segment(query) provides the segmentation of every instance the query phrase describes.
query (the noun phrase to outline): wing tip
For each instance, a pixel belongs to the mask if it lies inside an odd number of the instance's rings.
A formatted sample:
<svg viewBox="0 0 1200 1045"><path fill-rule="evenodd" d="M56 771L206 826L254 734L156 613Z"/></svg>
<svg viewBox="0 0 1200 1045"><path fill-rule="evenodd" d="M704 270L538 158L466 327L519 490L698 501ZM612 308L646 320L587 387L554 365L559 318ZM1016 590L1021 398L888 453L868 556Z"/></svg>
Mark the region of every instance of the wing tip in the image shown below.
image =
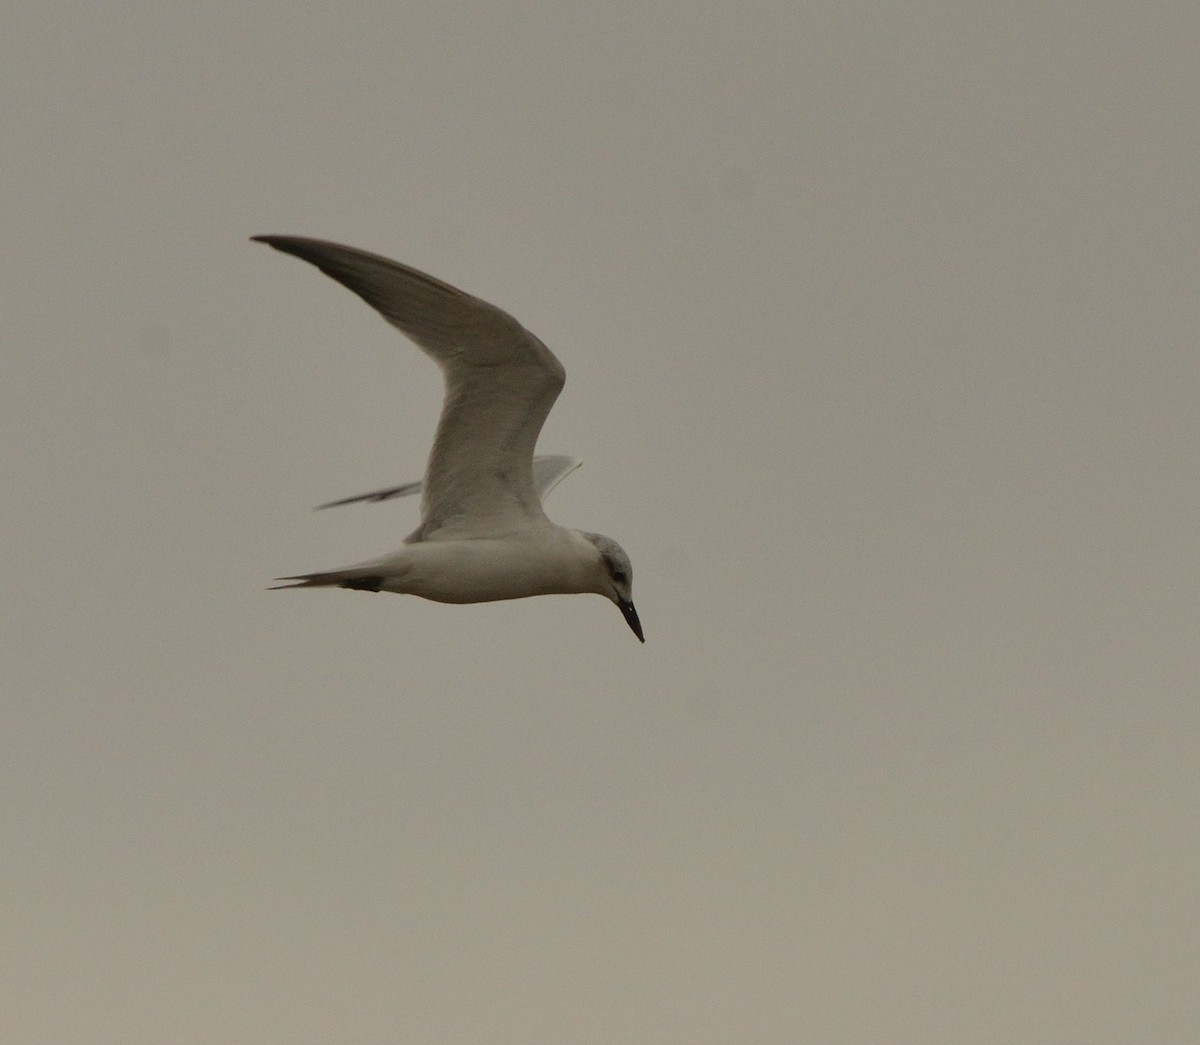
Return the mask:
<svg viewBox="0 0 1200 1045"><path fill-rule="evenodd" d="M263 243L277 250L285 250L288 243L300 239L297 237L288 235L270 234L262 234L249 237L251 242Z"/></svg>

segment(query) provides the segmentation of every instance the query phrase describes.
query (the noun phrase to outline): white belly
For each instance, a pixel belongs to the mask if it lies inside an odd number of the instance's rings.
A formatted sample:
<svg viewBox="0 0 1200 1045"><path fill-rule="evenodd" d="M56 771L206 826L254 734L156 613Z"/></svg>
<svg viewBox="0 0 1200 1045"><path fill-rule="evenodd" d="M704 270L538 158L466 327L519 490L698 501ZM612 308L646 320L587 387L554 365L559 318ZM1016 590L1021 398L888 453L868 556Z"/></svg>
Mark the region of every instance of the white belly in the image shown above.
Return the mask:
<svg viewBox="0 0 1200 1045"><path fill-rule="evenodd" d="M396 573L385 576L381 589L446 603L470 603L513 599L539 595L579 593L590 590L591 560L594 555L590 545L570 532L556 528L526 537L521 536L467 540L418 542L404 547L395 557Z"/></svg>

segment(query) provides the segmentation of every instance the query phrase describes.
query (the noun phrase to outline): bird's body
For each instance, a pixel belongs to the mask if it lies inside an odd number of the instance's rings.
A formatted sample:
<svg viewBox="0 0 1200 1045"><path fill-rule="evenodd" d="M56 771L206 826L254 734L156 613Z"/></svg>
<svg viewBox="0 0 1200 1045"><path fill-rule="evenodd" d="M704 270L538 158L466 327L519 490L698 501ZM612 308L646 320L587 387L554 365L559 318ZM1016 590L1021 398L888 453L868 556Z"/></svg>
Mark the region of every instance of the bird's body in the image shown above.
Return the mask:
<svg viewBox="0 0 1200 1045"><path fill-rule="evenodd" d="M440 364L445 380L445 399L424 480L335 502L374 501L422 490L422 522L397 552L349 568L280 579L295 582L281 587L335 587L409 594L445 603L474 603L552 594L599 593L616 603L640 641L644 637L631 598L632 570L626 553L610 538L556 525L545 516L541 499L580 462L570 457L533 457L538 433L564 382L565 370L550 350L507 313L416 270L367 252L323 241L287 236L266 236L254 238L312 263L359 295Z"/></svg>
<svg viewBox="0 0 1200 1045"><path fill-rule="evenodd" d="M438 602L459 604L503 600L550 594L577 594L592 591L590 561L594 556L593 546L579 533L546 521L545 525L529 528L507 536L406 542L399 550L377 560L346 569L305 576L299 586L341 586L414 595Z"/></svg>

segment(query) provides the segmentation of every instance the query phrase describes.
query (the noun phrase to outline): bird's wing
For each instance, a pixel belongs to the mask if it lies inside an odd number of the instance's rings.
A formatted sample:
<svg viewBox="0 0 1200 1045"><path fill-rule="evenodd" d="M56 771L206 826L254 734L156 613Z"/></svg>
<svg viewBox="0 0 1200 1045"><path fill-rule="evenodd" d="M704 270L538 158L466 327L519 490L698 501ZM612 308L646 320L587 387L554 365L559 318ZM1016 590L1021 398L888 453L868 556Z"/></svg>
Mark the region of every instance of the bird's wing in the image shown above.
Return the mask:
<svg viewBox="0 0 1200 1045"><path fill-rule="evenodd" d="M564 367L547 347L504 311L408 266L350 247L308 238L267 235L253 238L307 261L360 296L436 361L443 372L446 393L423 483L422 523L410 540L474 537L510 532L544 516L533 475L533 449L545 419L565 381Z"/></svg>
<svg viewBox="0 0 1200 1045"><path fill-rule="evenodd" d="M533 480L540 499L544 502L551 491L568 475L582 464L582 459L561 455L534 456L533 463ZM420 492L424 484L419 480L318 505L317 510L362 502L375 503L395 498L407 496Z"/></svg>

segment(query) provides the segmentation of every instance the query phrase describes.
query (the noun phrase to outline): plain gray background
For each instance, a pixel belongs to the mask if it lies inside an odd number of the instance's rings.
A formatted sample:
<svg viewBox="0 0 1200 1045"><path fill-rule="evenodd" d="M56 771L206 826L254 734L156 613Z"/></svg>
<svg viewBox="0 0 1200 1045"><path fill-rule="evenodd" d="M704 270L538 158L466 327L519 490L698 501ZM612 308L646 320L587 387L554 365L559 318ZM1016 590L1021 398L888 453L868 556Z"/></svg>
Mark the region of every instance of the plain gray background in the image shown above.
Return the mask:
<svg viewBox="0 0 1200 1045"><path fill-rule="evenodd" d="M1195 3L484 3L171 3L25 5L8 13L0 50L3 607L0 842L0 1037L6 1042L400 1042L1193 1043L1200 1032L1200 748L1197 362L1200 202ZM507 308L559 354L569 379L540 447L586 458L548 505L557 521L614 535L632 554L645 648L598 596L459 607L349 592L264 592L273 576L342 565L391 549L416 522L415 502L310 513L313 504L421 475L440 399L437 370L344 288L246 238L273 231L332 238L402 259Z"/></svg>

